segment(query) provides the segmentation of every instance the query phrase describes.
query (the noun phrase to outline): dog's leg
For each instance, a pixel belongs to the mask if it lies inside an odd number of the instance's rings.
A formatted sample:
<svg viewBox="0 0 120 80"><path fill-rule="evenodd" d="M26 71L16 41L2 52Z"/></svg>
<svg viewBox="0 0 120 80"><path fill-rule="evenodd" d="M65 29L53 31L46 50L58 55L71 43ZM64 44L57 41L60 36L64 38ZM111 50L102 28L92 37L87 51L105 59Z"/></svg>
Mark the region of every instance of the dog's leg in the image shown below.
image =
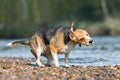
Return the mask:
<svg viewBox="0 0 120 80"><path fill-rule="evenodd" d="M41 54L44 53L44 50L46 46L45 45L41 37L37 34L36 34L34 35L33 35L30 41L30 45L31 51L36 58L36 64L39 66L44 66L40 61Z"/></svg>
<svg viewBox="0 0 120 80"><path fill-rule="evenodd" d="M31 52L35 57L36 58L37 58L36 54L36 50L32 49L31 48ZM33 62L30 64L35 65L36 65L36 62Z"/></svg>
<svg viewBox="0 0 120 80"><path fill-rule="evenodd" d="M40 59L42 51L41 47L40 46L37 50L36 57L36 62L38 66L44 66L40 61Z"/></svg>
<svg viewBox="0 0 120 80"><path fill-rule="evenodd" d="M52 55L53 59L53 61L56 67L60 67L59 66L58 60L57 51L55 47L53 42L51 40L50 45L50 51Z"/></svg>
<svg viewBox="0 0 120 80"><path fill-rule="evenodd" d="M53 59L53 61L56 67L59 67L58 58L57 53L51 52Z"/></svg>
<svg viewBox="0 0 120 80"><path fill-rule="evenodd" d="M65 67L70 67L68 63L68 61L69 53L66 53L65 56Z"/></svg>
<svg viewBox="0 0 120 80"><path fill-rule="evenodd" d="M48 61L47 59L47 64L45 64L49 66L53 65L53 60L52 56L47 57Z"/></svg>
<svg viewBox="0 0 120 80"><path fill-rule="evenodd" d="M39 48L36 50L37 49L33 50L35 49L31 49L32 54L35 56L36 60L36 62L35 63L39 66L44 66L40 61L41 53L41 49ZM34 64L33 62L32 64Z"/></svg>

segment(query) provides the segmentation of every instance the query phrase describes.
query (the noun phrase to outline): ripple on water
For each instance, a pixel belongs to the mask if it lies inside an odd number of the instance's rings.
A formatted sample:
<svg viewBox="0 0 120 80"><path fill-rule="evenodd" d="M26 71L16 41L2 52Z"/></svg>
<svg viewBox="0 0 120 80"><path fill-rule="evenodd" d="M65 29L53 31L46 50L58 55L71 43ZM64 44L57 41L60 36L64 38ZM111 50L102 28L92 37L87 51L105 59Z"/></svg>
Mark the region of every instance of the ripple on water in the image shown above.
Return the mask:
<svg viewBox="0 0 120 80"><path fill-rule="evenodd" d="M83 46L79 47L78 44L71 52L69 58L69 63L72 65L78 64L79 65L113 65L117 64L120 65L120 37L95 37L93 38L94 40L94 44L91 46ZM26 58L33 57L33 56L30 51L29 47L24 46L12 47L7 47L6 44L8 44L10 42L16 41L17 39L15 40L0 40L0 57L21 57ZM63 64L64 62L64 55L60 55L59 57L58 55L60 62L60 64Z"/></svg>

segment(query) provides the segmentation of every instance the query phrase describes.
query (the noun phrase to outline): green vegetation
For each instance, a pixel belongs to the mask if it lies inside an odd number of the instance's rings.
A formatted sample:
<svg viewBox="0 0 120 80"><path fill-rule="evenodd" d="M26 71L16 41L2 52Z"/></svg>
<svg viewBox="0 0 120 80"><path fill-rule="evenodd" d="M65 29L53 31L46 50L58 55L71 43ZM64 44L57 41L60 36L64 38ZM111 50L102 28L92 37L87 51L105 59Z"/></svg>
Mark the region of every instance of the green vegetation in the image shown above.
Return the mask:
<svg viewBox="0 0 120 80"><path fill-rule="evenodd" d="M86 29L94 36L101 35L120 35L120 17L120 1L118 0L0 0L0 38L28 37L30 36L37 30L41 27L54 26L64 25L69 26L72 21L75 20L76 22L75 28L76 27L78 27Z"/></svg>

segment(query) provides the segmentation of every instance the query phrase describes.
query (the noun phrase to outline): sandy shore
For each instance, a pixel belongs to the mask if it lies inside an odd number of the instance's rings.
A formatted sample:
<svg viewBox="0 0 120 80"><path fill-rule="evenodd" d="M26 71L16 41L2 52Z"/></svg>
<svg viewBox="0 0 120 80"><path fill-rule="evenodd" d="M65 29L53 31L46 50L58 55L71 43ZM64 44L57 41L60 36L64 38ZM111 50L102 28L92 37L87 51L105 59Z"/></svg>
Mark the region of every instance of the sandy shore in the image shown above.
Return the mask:
<svg viewBox="0 0 120 80"><path fill-rule="evenodd" d="M32 66L28 64L33 61L31 59L15 58L0 58L0 80L120 80L120 65L112 66L101 66L103 67L97 66L86 66L88 67L80 66L73 66L68 68L66 67L44 67Z"/></svg>

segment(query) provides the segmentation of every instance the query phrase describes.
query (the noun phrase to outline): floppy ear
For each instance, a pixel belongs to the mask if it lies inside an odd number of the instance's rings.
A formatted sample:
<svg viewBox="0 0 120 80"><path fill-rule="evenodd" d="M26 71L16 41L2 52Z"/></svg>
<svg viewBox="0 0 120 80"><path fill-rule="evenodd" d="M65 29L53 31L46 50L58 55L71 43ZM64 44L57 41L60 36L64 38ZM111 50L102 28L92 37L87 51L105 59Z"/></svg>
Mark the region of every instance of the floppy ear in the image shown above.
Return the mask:
<svg viewBox="0 0 120 80"><path fill-rule="evenodd" d="M72 31L73 33L74 22L75 21L73 21L70 27L70 31Z"/></svg>
<svg viewBox="0 0 120 80"><path fill-rule="evenodd" d="M69 36L71 40L76 41L77 39L74 33L72 33L74 32L70 30L69 32Z"/></svg>

